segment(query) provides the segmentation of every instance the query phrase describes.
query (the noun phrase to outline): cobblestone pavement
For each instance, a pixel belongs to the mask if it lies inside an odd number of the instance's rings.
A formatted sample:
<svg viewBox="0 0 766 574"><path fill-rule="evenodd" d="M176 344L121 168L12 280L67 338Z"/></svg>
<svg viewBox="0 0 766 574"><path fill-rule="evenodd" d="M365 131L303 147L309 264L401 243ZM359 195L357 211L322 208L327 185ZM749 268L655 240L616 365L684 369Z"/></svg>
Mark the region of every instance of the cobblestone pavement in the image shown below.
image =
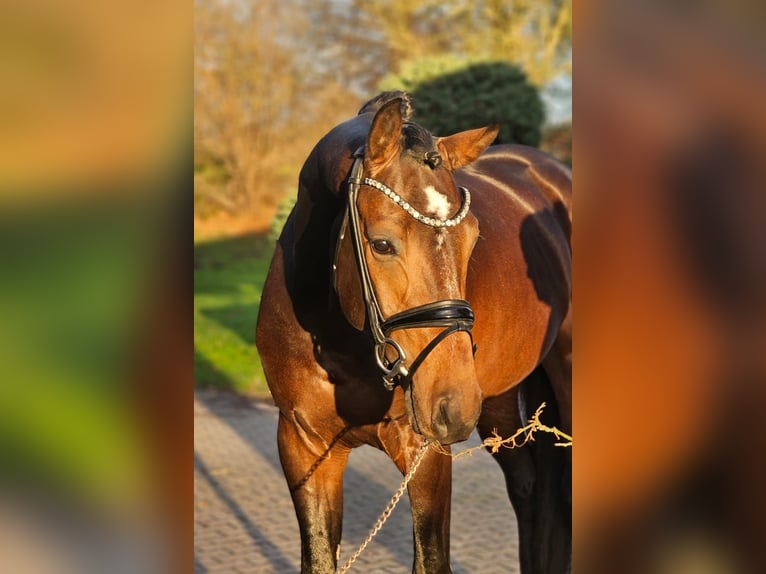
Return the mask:
<svg viewBox="0 0 766 574"><path fill-rule="evenodd" d="M277 411L273 406L252 402L236 396L212 391L197 391L195 397L195 574L241 573L266 574L297 574L300 566L300 540L297 522L278 458L276 441ZM453 574L514 574L518 572L518 551L515 517L506 495L502 473L488 453L481 451L454 461L451 545ZM385 454L371 447L365 446L352 451L344 479L344 521L341 564L358 547L400 483L401 475ZM405 495L379 534L352 567L349 573L407 573L411 571L413 548L409 503ZM480 443L475 433L460 449Z"/></svg>

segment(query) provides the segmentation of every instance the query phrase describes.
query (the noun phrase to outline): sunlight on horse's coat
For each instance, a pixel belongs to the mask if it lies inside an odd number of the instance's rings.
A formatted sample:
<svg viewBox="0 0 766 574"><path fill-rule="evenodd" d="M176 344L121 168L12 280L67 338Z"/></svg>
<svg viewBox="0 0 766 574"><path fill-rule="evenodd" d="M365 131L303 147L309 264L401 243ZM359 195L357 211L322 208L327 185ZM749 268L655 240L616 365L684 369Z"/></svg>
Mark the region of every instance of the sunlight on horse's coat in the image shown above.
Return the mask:
<svg viewBox="0 0 766 574"><path fill-rule="evenodd" d="M513 198L513 200L518 206L523 207L527 213L532 214L537 210L536 206L522 194L516 192L515 188L501 179L492 176L479 170L476 165L470 165L463 168L464 172L486 183L503 191ZM515 159L517 156L511 156ZM474 163L480 163L478 161Z"/></svg>

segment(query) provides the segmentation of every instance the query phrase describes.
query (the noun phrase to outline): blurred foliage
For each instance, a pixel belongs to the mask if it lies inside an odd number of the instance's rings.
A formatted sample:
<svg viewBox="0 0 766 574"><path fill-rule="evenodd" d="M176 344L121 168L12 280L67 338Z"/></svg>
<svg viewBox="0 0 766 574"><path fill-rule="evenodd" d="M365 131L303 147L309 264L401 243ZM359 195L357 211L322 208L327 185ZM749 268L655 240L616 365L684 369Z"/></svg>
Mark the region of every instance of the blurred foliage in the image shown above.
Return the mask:
<svg viewBox="0 0 766 574"><path fill-rule="evenodd" d="M246 0L234 3L224 0L211 0L195 4L194 120L195 146L195 216L210 216L220 212L247 215L259 210L273 211L289 186L293 186L302 162L321 135L349 116L372 95L386 74L411 75L414 61L438 65L441 61L460 60L506 62L523 70L530 84L540 88L571 70L571 0L538 0L534 2L503 0L391 0L383 3L357 0ZM524 135L513 134L515 141L534 141L533 128L518 127ZM512 104L525 111L534 104L521 100Z"/></svg>
<svg viewBox="0 0 766 574"><path fill-rule="evenodd" d="M325 75L318 73L311 51L303 51L311 37L303 0L248 0L234 4L223 0L210 0L195 5L194 115L195 163L194 191L197 214L219 210L234 214L276 205L314 143L332 122L340 120L337 98L348 99L348 90L341 84L328 81Z"/></svg>
<svg viewBox="0 0 766 574"><path fill-rule="evenodd" d="M378 56L377 70L385 63L384 73L398 69L403 62L437 55L454 54L485 60L502 60L520 65L535 86L541 87L558 76L571 72L572 6L571 0L421 0L392 0L385 2L366 2L362 0L352 0L353 10L332 23L336 26L335 38L349 39L367 49L373 48Z"/></svg>
<svg viewBox="0 0 766 574"><path fill-rule="evenodd" d="M547 127L543 131L543 140L540 146L542 150L552 155L570 167L572 167L572 123L565 123Z"/></svg>
<svg viewBox="0 0 766 574"><path fill-rule="evenodd" d="M12 218L4 217L0 229L0 265L4 271L0 291L0 480L27 487L41 486L93 503L110 507L130 506L142 492L145 466L135 414L128 387L135 352L143 281L147 272L147 242L151 239L142 201L140 206L123 206L119 212L83 210L79 203L32 215L15 213Z"/></svg>
<svg viewBox="0 0 766 574"><path fill-rule="evenodd" d="M269 238L276 243L288 218L296 202L297 194L290 194L283 198L278 207L275 215L271 222Z"/></svg>
<svg viewBox="0 0 766 574"><path fill-rule="evenodd" d="M544 120L544 108L537 89L529 83L525 74L519 67L503 62L483 62L473 63L464 59L446 56L412 61L404 64L400 73L386 77L381 84L382 89L402 89L410 92L414 97L414 120L438 135L448 135L460 131L498 123L501 127L496 143L518 143L537 147L541 139L541 130Z"/></svg>

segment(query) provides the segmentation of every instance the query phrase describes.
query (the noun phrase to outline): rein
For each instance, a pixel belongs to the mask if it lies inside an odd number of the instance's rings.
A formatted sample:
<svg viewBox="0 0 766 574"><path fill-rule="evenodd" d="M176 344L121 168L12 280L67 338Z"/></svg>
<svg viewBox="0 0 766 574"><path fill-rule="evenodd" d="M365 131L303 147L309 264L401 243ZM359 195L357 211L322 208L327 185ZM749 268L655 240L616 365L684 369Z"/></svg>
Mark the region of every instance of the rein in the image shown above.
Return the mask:
<svg viewBox="0 0 766 574"><path fill-rule="evenodd" d="M470 194L467 189L460 187L464 197L463 204L455 217L445 220L427 217L421 214L385 185L373 179L362 177L364 151L361 147L354 155L354 160L348 180L348 196L345 216L338 239L338 247L349 223L361 282L369 326L375 343L375 360L383 375L383 384L387 390L393 390L396 385L407 385L411 383L417 369L431 352L450 334L461 331L468 333L473 345L472 329L474 322L474 313L468 302L461 299L449 299L437 301L414 307L393 315L387 319L383 317L374 289L366 259L357 202L361 184L378 189L418 221L433 227L451 227L460 223L467 215L470 203ZM442 331L424 348L408 367L406 353L390 335L396 329L444 327ZM396 354L395 360L389 360L386 353L390 347ZM474 354L477 348L473 344Z"/></svg>

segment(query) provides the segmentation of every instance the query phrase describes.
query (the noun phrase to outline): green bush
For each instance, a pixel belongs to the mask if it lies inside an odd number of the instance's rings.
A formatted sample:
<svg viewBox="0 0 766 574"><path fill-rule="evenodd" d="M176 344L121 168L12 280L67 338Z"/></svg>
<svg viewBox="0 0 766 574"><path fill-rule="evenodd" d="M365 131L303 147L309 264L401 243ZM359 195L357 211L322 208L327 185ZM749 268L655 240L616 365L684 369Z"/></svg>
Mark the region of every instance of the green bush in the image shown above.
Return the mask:
<svg viewBox="0 0 766 574"><path fill-rule="evenodd" d="M278 239L297 198L296 193L285 195L278 205L277 210L271 222L269 234L269 239L275 243Z"/></svg>
<svg viewBox="0 0 766 574"><path fill-rule="evenodd" d="M501 127L496 143L518 143L537 147L540 143L545 116L543 104L537 89L528 81L524 72L517 66L501 61L477 62L446 56L406 62L402 67L400 73L387 76L381 83L381 90L401 89L410 92L414 99L414 120L437 135L447 135L460 131L484 126L497 122Z"/></svg>

